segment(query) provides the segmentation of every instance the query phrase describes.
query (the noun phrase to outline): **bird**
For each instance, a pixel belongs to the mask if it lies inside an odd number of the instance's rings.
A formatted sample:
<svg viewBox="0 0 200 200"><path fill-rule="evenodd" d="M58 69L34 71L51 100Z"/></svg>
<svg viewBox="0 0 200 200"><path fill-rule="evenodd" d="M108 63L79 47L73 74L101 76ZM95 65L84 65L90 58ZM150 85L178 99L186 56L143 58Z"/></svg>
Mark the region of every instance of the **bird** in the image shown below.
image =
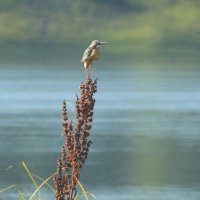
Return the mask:
<svg viewBox="0 0 200 200"><path fill-rule="evenodd" d="M108 42L101 42L98 40L94 40L90 45L84 52L83 55L81 62L82 63L83 63L86 70L86 72L88 72L90 68L93 63L93 62L97 61L100 55L100 46L107 43Z"/></svg>

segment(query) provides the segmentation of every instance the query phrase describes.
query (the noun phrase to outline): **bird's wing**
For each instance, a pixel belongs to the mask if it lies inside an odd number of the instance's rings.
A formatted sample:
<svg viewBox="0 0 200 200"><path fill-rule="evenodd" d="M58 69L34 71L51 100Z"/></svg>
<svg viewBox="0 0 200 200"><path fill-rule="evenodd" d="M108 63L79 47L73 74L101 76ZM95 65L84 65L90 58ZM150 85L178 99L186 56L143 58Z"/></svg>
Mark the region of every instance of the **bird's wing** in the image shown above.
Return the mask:
<svg viewBox="0 0 200 200"><path fill-rule="evenodd" d="M90 58L93 50L93 47L88 47L85 51L82 58L81 63L85 61L85 60Z"/></svg>

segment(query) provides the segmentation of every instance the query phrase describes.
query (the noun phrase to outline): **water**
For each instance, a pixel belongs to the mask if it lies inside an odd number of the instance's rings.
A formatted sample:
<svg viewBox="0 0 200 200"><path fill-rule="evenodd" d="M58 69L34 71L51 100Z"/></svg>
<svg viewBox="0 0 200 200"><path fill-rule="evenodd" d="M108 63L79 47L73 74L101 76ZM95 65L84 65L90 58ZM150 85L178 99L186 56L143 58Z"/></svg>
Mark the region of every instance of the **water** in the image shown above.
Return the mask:
<svg viewBox="0 0 200 200"><path fill-rule="evenodd" d="M160 70L153 71L143 70L106 70L97 69L92 75L98 78L98 91L95 95L96 100L94 122L91 135L93 142L87 163L81 173L81 180L88 191L93 193L98 199L111 200L173 200L177 199L186 200L200 200L200 93L200 72L196 71ZM84 74L82 69L74 71L63 68L51 68L39 66L27 66L21 67L1 66L0 75L0 188L4 188L15 183L22 192L26 189L33 193L34 189L20 162L25 161L31 171L44 178L46 178L56 170L56 161L63 143L61 117L61 110L62 100L66 99L68 103L68 113L70 118L74 119L74 106L75 94L79 92L80 81L84 79ZM4 193L0 193L0 199L18 199L18 194L15 188ZM48 187L43 189L43 199L54 199L52 192L48 191Z"/></svg>

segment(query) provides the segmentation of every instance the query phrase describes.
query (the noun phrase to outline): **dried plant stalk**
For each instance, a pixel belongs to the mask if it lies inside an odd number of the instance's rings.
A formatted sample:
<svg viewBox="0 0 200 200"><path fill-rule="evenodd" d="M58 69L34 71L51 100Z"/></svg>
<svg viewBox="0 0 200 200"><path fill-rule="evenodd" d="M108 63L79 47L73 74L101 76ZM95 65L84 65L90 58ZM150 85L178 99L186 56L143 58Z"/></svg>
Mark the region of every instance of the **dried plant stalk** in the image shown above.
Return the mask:
<svg viewBox="0 0 200 200"><path fill-rule="evenodd" d="M90 130L92 126L93 116L93 112L95 101L93 95L97 90L97 79L93 81L89 75L87 75L86 80L80 84L80 97L76 96L76 124L74 127L72 119L68 124L67 109L66 100L63 101L62 110L63 130L65 138L65 144L62 148L62 153L61 158L58 158L57 163L57 172L54 178L54 183L56 188L55 199L58 200L72 200L75 198L77 190L76 189L76 181L79 177L80 170L85 162L87 158L89 150L90 144L93 143L89 140Z"/></svg>

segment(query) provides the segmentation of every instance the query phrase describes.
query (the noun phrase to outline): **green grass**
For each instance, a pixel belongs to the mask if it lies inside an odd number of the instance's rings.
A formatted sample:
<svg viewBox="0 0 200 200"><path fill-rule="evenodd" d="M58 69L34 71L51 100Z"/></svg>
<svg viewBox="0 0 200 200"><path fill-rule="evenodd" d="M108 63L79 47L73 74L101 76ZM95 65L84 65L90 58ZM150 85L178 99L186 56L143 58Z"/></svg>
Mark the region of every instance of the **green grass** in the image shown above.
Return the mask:
<svg viewBox="0 0 200 200"><path fill-rule="evenodd" d="M47 182L50 181L56 173L56 172L50 176L46 179L45 180L40 177L37 175L31 172L25 162L22 162L22 166L23 166L27 174L31 181L34 185L36 189L35 190L32 194L31 192L29 196L28 200L32 200L35 199L36 195L41 200L42 200L42 196L40 190L45 186L49 187L53 193L55 193L55 189ZM79 186L82 192L81 193L76 195L75 200L79 200L83 195L86 200L90 199L88 197L89 194L92 198L97 199L92 193L86 191L83 185L80 181L81 180L76 179L77 183ZM17 192L19 196L20 200L25 200L25 194L20 190L19 190L17 185L13 184L3 189L0 189L0 193L8 192L8 190L15 189ZM43 182L39 185L35 179L36 178L41 181ZM26 192L26 195L30 193L29 192ZM25 190L24 188L23 190Z"/></svg>

